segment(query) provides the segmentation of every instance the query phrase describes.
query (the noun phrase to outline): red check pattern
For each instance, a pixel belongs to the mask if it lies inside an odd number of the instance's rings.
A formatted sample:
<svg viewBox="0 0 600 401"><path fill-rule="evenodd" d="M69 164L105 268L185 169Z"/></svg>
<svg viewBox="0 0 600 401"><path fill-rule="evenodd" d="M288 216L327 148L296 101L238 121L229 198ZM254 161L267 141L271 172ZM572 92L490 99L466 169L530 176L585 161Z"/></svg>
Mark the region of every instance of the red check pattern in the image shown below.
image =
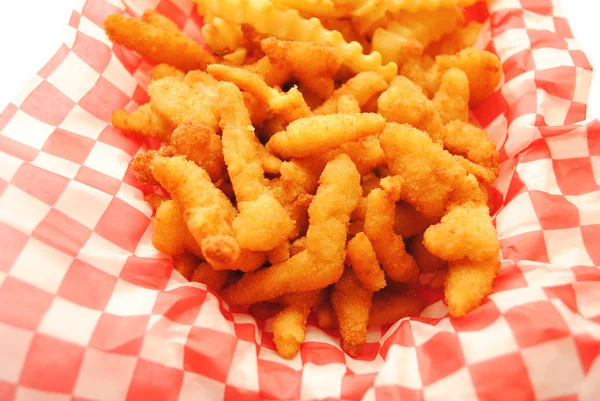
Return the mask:
<svg viewBox="0 0 600 401"><path fill-rule="evenodd" d="M200 38L199 19L190 0L77 0L65 44L0 116L0 400L225 400L299 399L390 400L596 400L600 389L600 146L600 121L586 121L586 105L592 70L563 17L557 16L551 0L494 0L488 8L481 2L467 13L480 21L490 16L479 44L499 54L505 70L505 85L472 113L498 144L502 161L501 175L492 194L498 205L495 220L502 245L503 267L492 294L482 307L460 320L447 317L447 309L441 301L430 304L419 318L404 319L390 328L371 328L362 353L355 360L342 353L337 335L310 325L301 353L291 361L282 360L275 351L270 324L230 308L202 285L187 283L150 244L150 208L142 201L142 188L135 180L127 164L143 144L139 139L125 136L108 125L112 110L148 101L144 88L151 67L122 47L111 45L101 28L104 17L113 12L139 14L150 6L171 17L189 35Z"/></svg>

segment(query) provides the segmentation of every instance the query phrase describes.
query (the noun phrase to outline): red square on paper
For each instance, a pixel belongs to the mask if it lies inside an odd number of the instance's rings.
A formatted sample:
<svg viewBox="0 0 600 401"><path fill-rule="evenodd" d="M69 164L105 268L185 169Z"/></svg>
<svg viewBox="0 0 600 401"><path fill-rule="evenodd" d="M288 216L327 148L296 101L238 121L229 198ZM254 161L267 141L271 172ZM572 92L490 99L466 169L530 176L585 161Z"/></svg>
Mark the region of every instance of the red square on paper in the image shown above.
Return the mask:
<svg viewBox="0 0 600 401"><path fill-rule="evenodd" d="M33 339L30 349L21 374L19 384L39 390L66 393L71 393L74 387L84 355L85 348L69 343L41 334L37 334Z"/></svg>
<svg viewBox="0 0 600 401"><path fill-rule="evenodd" d="M167 259L156 259L142 258L134 256L130 256L127 261L120 274L120 278L131 283L141 287L161 290L165 288L173 270L173 263Z"/></svg>
<svg viewBox="0 0 600 401"><path fill-rule="evenodd" d="M564 195L580 195L600 190L600 186L596 182L590 158L570 158L572 159L553 160L553 166L559 188Z"/></svg>
<svg viewBox="0 0 600 401"><path fill-rule="evenodd" d="M132 135L126 135L121 131L117 129L110 125L108 125L101 133L98 138L98 141L105 143L120 149L126 152L132 156L134 156L140 148L143 142L139 137Z"/></svg>
<svg viewBox="0 0 600 401"><path fill-rule="evenodd" d="M284 364L266 360L258 359L258 368L259 388L264 399L273 399L291 400L300 399L301 379L302 375L301 371L294 370Z"/></svg>
<svg viewBox="0 0 600 401"><path fill-rule="evenodd" d="M511 9L506 10L498 10L491 14L490 19L490 26L494 34L498 35L509 29L520 29L525 28L525 22L521 13L517 10Z"/></svg>
<svg viewBox="0 0 600 401"><path fill-rule="evenodd" d="M555 16L554 19L553 17L554 21L555 30L557 34L565 38L569 39L573 38L573 34L568 21L567 18L563 17L559 17Z"/></svg>
<svg viewBox="0 0 600 401"><path fill-rule="evenodd" d="M40 152L36 149L31 147L20 143L12 139L5 136L0 135L0 151L6 153L24 161L29 162L33 161Z"/></svg>
<svg viewBox="0 0 600 401"><path fill-rule="evenodd" d="M528 286L528 284L520 268L515 264L511 264L507 266L503 266L495 280L494 289L494 293L516 289L520 288L524 288Z"/></svg>
<svg viewBox="0 0 600 401"><path fill-rule="evenodd" d="M535 70L536 68L535 61L531 49L526 49L509 57L503 64L503 70L505 77L505 83L520 75L526 72Z"/></svg>
<svg viewBox="0 0 600 401"><path fill-rule="evenodd" d="M254 324L246 323L242 324L234 323L234 326L237 339L249 342L255 344L256 342L256 338L255 333L257 329Z"/></svg>
<svg viewBox="0 0 600 401"><path fill-rule="evenodd" d="M40 200L51 206L55 204L67 186L70 180L67 178L28 163L23 163L13 178L12 184Z"/></svg>
<svg viewBox="0 0 600 401"><path fill-rule="evenodd" d="M323 366L332 363L340 363L345 364L345 359L344 352L340 349L330 344L314 342L303 342L300 347L300 353L303 364L312 363L316 365Z"/></svg>
<svg viewBox="0 0 600 401"><path fill-rule="evenodd" d="M375 387L375 396L377 400L394 401L424 401L423 390L421 389L412 389L400 386L382 386L380 387Z"/></svg>
<svg viewBox="0 0 600 401"><path fill-rule="evenodd" d="M538 301L516 306L505 313L504 316L512 330L518 344L521 348L540 344L552 340L562 338L571 334L569 328L560 314L553 305L553 304L547 301Z"/></svg>
<svg viewBox="0 0 600 401"><path fill-rule="evenodd" d="M72 256L76 256L92 234L91 230L65 214L55 209L51 209L42 222L37 226L33 232L32 236L57 249Z"/></svg>
<svg viewBox="0 0 600 401"><path fill-rule="evenodd" d="M264 400L260 397L258 392L250 391L238 388L230 385L226 385L224 394L223 401L241 401L239 400L248 401L261 401Z"/></svg>
<svg viewBox="0 0 600 401"><path fill-rule="evenodd" d="M145 231L150 223L149 218L141 212L124 201L118 198L114 198L109 205L95 228L95 232L126 250L134 252Z"/></svg>
<svg viewBox="0 0 600 401"><path fill-rule="evenodd" d="M102 28L104 19L110 14L116 13L121 14L121 10L112 4L108 1L102 0L87 0L82 10L82 15L89 19L100 27Z"/></svg>
<svg viewBox="0 0 600 401"><path fill-rule="evenodd" d="M562 195L554 195L544 192L535 190L529 192L530 197L541 227L544 230L554 230L578 227L580 226L579 212L576 206L570 202Z"/></svg>
<svg viewBox="0 0 600 401"><path fill-rule="evenodd" d="M163 292L159 292L152 313L160 315L174 322L185 325L192 325L196 320L206 297L206 291L193 287L180 287L175 289Z"/></svg>
<svg viewBox="0 0 600 401"><path fill-rule="evenodd" d="M600 225L581 226L582 235L584 244L589 255L592 261L596 266L600 265L600 248L598 245L598 238L600 238Z"/></svg>
<svg viewBox="0 0 600 401"><path fill-rule="evenodd" d="M113 177L104 174L85 166L81 166L75 177L75 180L111 195L116 195L121 187L121 182Z"/></svg>
<svg viewBox="0 0 600 401"><path fill-rule="evenodd" d="M346 374L342 379L342 384L341 395L342 399L355 399L359 400L362 399L367 390L373 386L375 378L378 375L375 373L368 374Z"/></svg>
<svg viewBox="0 0 600 401"><path fill-rule="evenodd" d="M14 400L17 386L18 385L10 383L3 380L0 380L0 400Z"/></svg>
<svg viewBox="0 0 600 401"><path fill-rule="evenodd" d="M237 340L232 335L200 327L192 327L185 345L184 358L184 364L186 371L191 371L221 382L226 380L232 362Z"/></svg>
<svg viewBox="0 0 600 401"><path fill-rule="evenodd" d="M148 95L146 90L139 85L136 85L136 87L132 95L132 100L138 104L140 105L148 103L150 99Z"/></svg>
<svg viewBox="0 0 600 401"><path fill-rule="evenodd" d="M130 100L128 96L102 76L99 79L92 89L83 97L79 103L79 105L91 114L104 121L110 121L113 111L124 108Z"/></svg>
<svg viewBox="0 0 600 401"><path fill-rule="evenodd" d="M543 89L551 95L554 96L569 100L573 100L576 84L576 67L572 66L562 66L543 70L537 70L535 73L535 82L538 88Z"/></svg>
<svg viewBox="0 0 600 401"><path fill-rule="evenodd" d="M534 400L535 396L524 361L519 353L513 353L472 365L468 366L474 386L477 392L478 400L483 401L516 400Z"/></svg>
<svg viewBox="0 0 600 401"><path fill-rule="evenodd" d="M110 48L104 43L98 40L88 36L79 31L78 31L72 48L73 52L83 60L87 64L100 74L102 74L110 62L111 56Z"/></svg>
<svg viewBox="0 0 600 401"><path fill-rule="evenodd" d="M14 326L32 330L36 329L43 316L49 308L53 298L50 294L20 280L13 278L9 275L0 287L0 321Z"/></svg>
<svg viewBox="0 0 600 401"><path fill-rule="evenodd" d="M35 118L47 124L57 126L63 121L74 106L75 102L61 92L47 81L43 81L38 87L33 90L21 105L20 109Z"/></svg>
<svg viewBox="0 0 600 401"><path fill-rule="evenodd" d="M541 2L538 0L519 0L524 10L530 11L534 13L546 16L552 16L554 10L552 2Z"/></svg>
<svg viewBox="0 0 600 401"><path fill-rule="evenodd" d="M532 50L533 49L549 48L567 50L568 48L568 44L564 38L556 33L548 30L542 30L528 29L527 31L530 41Z"/></svg>
<svg viewBox="0 0 600 401"><path fill-rule="evenodd" d="M2 250L0 253L0 271L4 272L8 272L11 268L24 247L28 240L28 236L20 231L0 221L0 243L2 243Z"/></svg>
<svg viewBox="0 0 600 401"><path fill-rule="evenodd" d="M545 240L542 231L535 231L513 236L500 240L501 250L503 258L506 259L516 261L527 260L545 263L549 263L549 260Z"/></svg>
<svg viewBox="0 0 600 401"><path fill-rule="evenodd" d="M141 359L137 363L131 382L127 396L127 400L131 401L152 400L177 400L183 381L183 371Z"/></svg>
<svg viewBox="0 0 600 401"><path fill-rule="evenodd" d="M138 356L140 351L150 316L120 316L104 313L100 318L90 341L90 345L95 348L104 351L126 355Z"/></svg>
<svg viewBox="0 0 600 401"><path fill-rule="evenodd" d="M569 52L573 60L574 64L578 67L591 71L593 70L593 68L590 63L589 60L583 51L579 50L569 50Z"/></svg>
<svg viewBox="0 0 600 401"><path fill-rule="evenodd" d="M161 0L156 7L156 11L166 16L177 24L182 29L184 25L187 20L187 17L183 11L178 7L174 5L171 1L165 0Z"/></svg>
<svg viewBox="0 0 600 401"><path fill-rule="evenodd" d="M457 332L478 331L484 329L497 320L500 316L501 312L493 302L487 302L461 318L451 318L450 320L452 325L456 330Z"/></svg>
<svg viewBox="0 0 600 401"><path fill-rule="evenodd" d="M59 296L79 305L92 309L103 310L106 306L111 296L117 281L117 278L102 271L82 261L75 259L64 278L58 291Z"/></svg>
<svg viewBox="0 0 600 401"><path fill-rule="evenodd" d="M566 117L565 118L565 124L575 124L585 120L587 112L587 105L584 103L576 102L572 102Z"/></svg>
<svg viewBox="0 0 600 401"><path fill-rule="evenodd" d="M15 115L17 113L18 109L14 104L10 103L9 103L4 110L0 112L0 130L1 132L4 128L10 121Z"/></svg>
<svg viewBox="0 0 600 401"><path fill-rule="evenodd" d="M423 385L425 386L433 383L455 372L465 365L464 356L461 349L461 346L456 334L448 332L440 332L432 337L425 343L416 347L417 356Z"/></svg>
<svg viewBox="0 0 600 401"><path fill-rule="evenodd" d="M81 165L88 156L94 144L94 141L88 138L60 129L56 129L45 143L42 149L45 152Z"/></svg>
<svg viewBox="0 0 600 401"><path fill-rule="evenodd" d="M384 342L381 346L379 351L384 359L387 357L387 353L392 344L396 344L401 345L405 347L414 347L415 345L414 338L411 326L409 320L404 320Z"/></svg>
<svg viewBox="0 0 600 401"><path fill-rule="evenodd" d="M56 70L58 66L60 66L67 56L71 50L67 46L63 44L56 53L46 64L38 73L39 76L46 79Z"/></svg>

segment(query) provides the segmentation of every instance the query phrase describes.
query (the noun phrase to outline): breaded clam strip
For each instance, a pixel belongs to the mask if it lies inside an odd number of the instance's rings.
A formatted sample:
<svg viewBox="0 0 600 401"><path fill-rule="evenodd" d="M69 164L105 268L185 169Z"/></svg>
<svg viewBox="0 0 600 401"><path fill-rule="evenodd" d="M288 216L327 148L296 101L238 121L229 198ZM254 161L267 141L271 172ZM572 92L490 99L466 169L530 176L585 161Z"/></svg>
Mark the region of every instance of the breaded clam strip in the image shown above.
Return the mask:
<svg viewBox="0 0 600 401"><path fill-rule="evenodd" d="M288 359L293 357L300 351L300 346L304 341L306 330L306 322L312 306L318 298L319 290L313 291L287 294L282 297L281 301L285 306L283 310L276 315L273 324L274 341L278 352L281 356Z"/></svg>
<svg viewBox="0 0 600 401"><path fill-rule="evenodd" d="M286 293L308 291L324 288L338 280L343 273L347 232L350 216L361 196L360 176L354 164L347 155L340 155L326 166L320 178L320 184L316 195L309 208L310 223L307 234L306 249L295 255L286 261L261 270L246 274L242 279L224 291L224 298L232 304L247 305L271 299Z"/></svg>
<svg viewBox="0 0 600 401"><path fill-rule="evenodd" d="M333 93L331 97L320 106L313 113L319 115L336 113L338 107L338 103L341 98L346 95L351 95L358 103L360 107L364 106L370 99L387 89L388 84L382 75L375 72L361 72L349 80Z"/></svg>
<svg viewBox="0 0 600 401"><path fill-rule="evenodd" d="M294 228L294 222L283 207L274 197L264 176L264 170L261 163L260 152L262 145L256 136L241 92L235 85L228 82L220 82L219 90L223 153L240 212L233 222L233 228L237 241L241 247L254 251L268 251L284 243L288 238Z"/></svg>

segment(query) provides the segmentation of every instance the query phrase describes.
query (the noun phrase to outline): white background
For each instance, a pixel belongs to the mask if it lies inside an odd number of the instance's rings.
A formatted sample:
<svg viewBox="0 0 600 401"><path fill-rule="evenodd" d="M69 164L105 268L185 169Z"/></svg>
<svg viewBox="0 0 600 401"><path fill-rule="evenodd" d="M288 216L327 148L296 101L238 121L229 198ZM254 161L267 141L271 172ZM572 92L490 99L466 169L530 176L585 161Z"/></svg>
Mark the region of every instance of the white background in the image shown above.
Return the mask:
<svg viewBox="0 0 600 401"><path fill-rule="evenodd" d="M63 42L64 33L70 17L73 6L73 0L0 0L0 112L4 108L31 76L35 74L57 50ZM597 42L600 37L600 16L596 12L597 6L591 0L561 0L562 12L570 21L575 36L580 42L594 67L600 70L600 46ZM600 117L600 78L594 80L588 113L589 118Z"/></svg>

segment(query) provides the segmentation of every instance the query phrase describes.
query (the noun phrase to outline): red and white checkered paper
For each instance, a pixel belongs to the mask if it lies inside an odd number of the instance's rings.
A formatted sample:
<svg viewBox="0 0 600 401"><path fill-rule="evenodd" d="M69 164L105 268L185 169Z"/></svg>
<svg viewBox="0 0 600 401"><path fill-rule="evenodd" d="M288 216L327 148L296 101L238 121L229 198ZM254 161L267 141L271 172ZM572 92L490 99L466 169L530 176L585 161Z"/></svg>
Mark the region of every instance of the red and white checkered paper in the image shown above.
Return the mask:
<svg viewBox="0 0 600 401"><path fill-rule="evenodd" d="M0 400L261 400L265 399L424 400L600 400L600 241L596 239L600 232L600 121L584 121L592 68L573 37L566 19L557 15L550 0L498 0L471 8L467 15L481 20L490 15L479 43L501 56L505 73L505 86L472 113L500 146L501 174L492 195L499 207L495 219L502 247L503 267L490 298L478 309L462 319L449 318L438 293L419 318L404 319L390 328L372 328L360 357L350 358L340 350L338 335L310 325L299 356L290 361L282 360L275 351L270 325L229 307L202 284L187 282L173 270L171 260L151 247L150 207L142 200L144 188L137 182L128 164L144 143L122 134L108 124L112 110L147 102L146 87L150 66L122 47L112 45L103 32L102 21L111 12L138 14L150 6L171 17L189 34L199 38L198 20L190 0L131 0L125 5L117 0L78 0L70 21L67 41L0 116Z"/></svg>

